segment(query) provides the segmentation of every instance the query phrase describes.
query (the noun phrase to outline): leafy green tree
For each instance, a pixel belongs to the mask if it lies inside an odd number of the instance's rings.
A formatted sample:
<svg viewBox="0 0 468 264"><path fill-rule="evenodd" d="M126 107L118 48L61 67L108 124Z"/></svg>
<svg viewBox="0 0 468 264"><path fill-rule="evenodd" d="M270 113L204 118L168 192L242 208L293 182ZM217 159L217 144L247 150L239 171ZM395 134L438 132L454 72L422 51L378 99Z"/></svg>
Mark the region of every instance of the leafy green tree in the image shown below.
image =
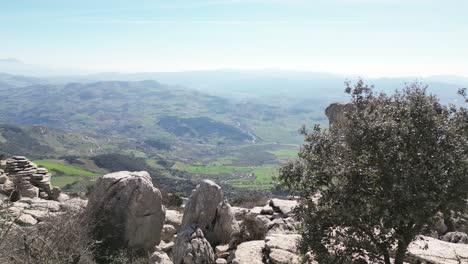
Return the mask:
<svg viewBox="0 0 468 264"><path fill-rule="evenodd" d="M345 121L332 125L327 131L316 125L311 132L302 129L306 142L298 153L299 158L286 164L280 171L280 179L283 185L301 194L301 200L296 212L303 225L301 247L303 253L312 252L319 263L359 263L365 260L375 263L390 263L392 256L397 264L402 264L409 244L426 228L432 226L436 213L462 210L467 206L468 190L468 116L466 108L441 105L437 98L426 93L426 88L420 84L413 84L391 95L383 93L374 93L371 87L360 81L353 85L347 83L346 92L350 94L352 107L345 115Z"/></svg>

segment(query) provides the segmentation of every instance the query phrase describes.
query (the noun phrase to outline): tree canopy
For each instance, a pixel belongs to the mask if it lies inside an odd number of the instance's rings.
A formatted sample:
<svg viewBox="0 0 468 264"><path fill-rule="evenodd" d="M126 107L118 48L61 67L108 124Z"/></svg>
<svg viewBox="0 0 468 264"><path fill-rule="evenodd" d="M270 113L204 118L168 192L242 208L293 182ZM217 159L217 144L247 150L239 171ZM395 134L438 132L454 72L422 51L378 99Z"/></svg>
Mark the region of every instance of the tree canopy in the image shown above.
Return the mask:
<svg viewBox="0 0 468 264"><path fill-rule="evenodd" d="M462 210L467 207L468 188L468 114L465 108L441 104L436 97L428 94L424 85L415 83L391 94L377 93L361 80L353 85L347 82L346 91L351 97L351 109L345 113L345 120L331 125L327 130L317 125L310 131L302 129L306 143L302 146L297 159L286 164L280 169L280 179L283 185L301 194L300 204L295 211L303 224L301 248L302 253L312 252L320 263L347 263L367 260L373 263L390 263L390 256L395 258L395 264L402 263L408 246L423 229L432 226L436 213Z"/></svg>

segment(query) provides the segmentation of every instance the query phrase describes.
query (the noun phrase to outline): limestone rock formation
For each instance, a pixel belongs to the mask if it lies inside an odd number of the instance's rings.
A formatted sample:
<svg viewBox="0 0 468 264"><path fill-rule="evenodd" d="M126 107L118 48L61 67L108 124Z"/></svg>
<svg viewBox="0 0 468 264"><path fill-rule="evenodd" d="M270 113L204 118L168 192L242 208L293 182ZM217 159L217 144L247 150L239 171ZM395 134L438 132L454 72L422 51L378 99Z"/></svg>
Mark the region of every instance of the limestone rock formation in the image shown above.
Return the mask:
<svg viewBox="0 0 468 264"><path fill-rule="evenodd" d="M468 244L468 235L465 233L456 231L454 232L449 232L442 236L440 239L443 241L454 243L467 244Z"/></svg>
<svg viewBox="0 0 468 264"><path fill-rule="evenodd" d="M181 230L185 229L190 225L194 224L200 228L208 241L213 245L223 244L228 243L233 232L237 229L236 226L235 216L231 206L226 202L224 200L224 195L220 186L209 180L203 180L192 193L184 209L183 219L182 221Z"/></svg>
<svg viewBox="0 0 468 264"><path fill-rule="evenodd" d="M298 205L297 201L293 200L285 200L279 199L273 198L275 199L271 199L269 205L271 206L273 210L277 212L287 216L293 213L294 208Z"/></svg>
<svg viewBox="0 0 468 264"><path fill-rule="evenodd" d="M298 249L298 243L301 235L295 234L276 234L274 235L270 235L265 238L265 257L269 263L278 264L299 264Z"/></svg>
<svg viewBox="0 0 468 264"><path fill-rule="evenodd" d="M33 198L41 196L42 198L51 199L51 174L44 168L40 168L34 163L30 161L25 157L21 156L15 156L10 159L6 160L4 166L5 169L0 172L0 188L3 192L8 193L13 200L17 200L22 197Z"/></svg>
<svg viewBox="0 0 468 264"><path fill-rule="evenodd" d="M250 241L242 243L243 244L238 245L237 249L233 252L232 261L233 264L242 264L246 263L253 264L260 264L264 263L263 260L263 251L266 243L262 240L253 240L255 241Z"/></svg>
<svg viewBox="0 0 468 264"><path fill-rule="evenodd" d="M446 264L453 264L468 263L468 245L464 244L456 244L443 241L431 237L419 236L414 242L409 245L407 255L409 259L415 263L423 263Z"/></svg>
<svg viewBox="0 0 468 264"><path fill-rule="evenodd" d="M166 242L168 243L174 240L174 236L177 232L174 226L166 224L163 227L161 234L161 239Z"/></svg>
<svg viewBox="0 0 468 264"><path fill-rule="evenodd" d="M160 243L160 237L165 217L165 210L162 204L161 192L153 186L150 175L146 172L133 172L123 171L105 175L99 178L92 193L89 198L86 210L87 217L96 225L93 231L95 238L103 241L102 246L106 248L119 249L124 248L134 250L140 250L149 251Z"/></svg>
<svg viewBox="0 0 468 264"><path fill-rule="evenodd" d="M176 229L177 230L181 227L182 221L182 213L179 212L175 210L166 210L166 215L165 224L168 224L174 226Z"/></svg>
<svg viewBox="0 0 468 264"><path fill-rule="evenodd" d="M187 227L177 234L176 242L174 248L173 258L174 264L210 264L215 263L215 255L211 246L209 242L205 238L202 230L195 225L192 225Z"/></svg>
<svg viewBox="0 0 468 264"><path fill-rule="evenodd" d="M344 122L346 118L346 114L345 113L352 110L354 106L350 103L332 103L326 108L325 113L329 121L330 126Z"/></svg>
<svg viewBox="0 0 468 264"><path fill-rule="evenodd" d="M156 247L154 252L152 254L149 261L149 264L173 264L172 260L169 257L160 247Z"/></svg>

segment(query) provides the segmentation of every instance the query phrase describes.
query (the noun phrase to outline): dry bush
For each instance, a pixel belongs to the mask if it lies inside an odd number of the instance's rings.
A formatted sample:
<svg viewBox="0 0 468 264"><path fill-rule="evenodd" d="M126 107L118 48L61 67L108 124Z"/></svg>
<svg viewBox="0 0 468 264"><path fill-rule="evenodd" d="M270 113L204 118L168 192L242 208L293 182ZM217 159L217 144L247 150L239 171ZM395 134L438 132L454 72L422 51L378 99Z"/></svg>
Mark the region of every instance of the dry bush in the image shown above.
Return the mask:
<svg viewBox="0 0 468 264"><path fill-rule="evenodd" d="M95 263L93 260L93 248L95 243L88 237L87 233L88 226L83 216L79 213L67 213L62 215L52 217L34 226L21 226L12 224L15 219L8 215L3 215L0 219L0 263L18 263L39 264Z"/></svg>

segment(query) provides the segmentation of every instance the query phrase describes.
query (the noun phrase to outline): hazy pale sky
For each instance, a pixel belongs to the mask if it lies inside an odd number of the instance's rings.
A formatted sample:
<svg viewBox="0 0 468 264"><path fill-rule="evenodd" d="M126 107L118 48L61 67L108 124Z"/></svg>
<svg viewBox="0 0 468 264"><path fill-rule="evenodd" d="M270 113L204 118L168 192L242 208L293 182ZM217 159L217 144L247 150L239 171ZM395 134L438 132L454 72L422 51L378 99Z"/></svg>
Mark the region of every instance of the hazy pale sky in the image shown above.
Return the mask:
<svg viewBox="0 0 468 264"><path fill-rule="evenodd" d="M27 63L58 67L77 68L98 71L166 71L228 68L245 69L286 69L305 70L373 76L387 76L452 74L468 76L468 0L243 0L127 0L84 0L76 1L54 0L0 0L0 58L16 58Z"/></svg>

